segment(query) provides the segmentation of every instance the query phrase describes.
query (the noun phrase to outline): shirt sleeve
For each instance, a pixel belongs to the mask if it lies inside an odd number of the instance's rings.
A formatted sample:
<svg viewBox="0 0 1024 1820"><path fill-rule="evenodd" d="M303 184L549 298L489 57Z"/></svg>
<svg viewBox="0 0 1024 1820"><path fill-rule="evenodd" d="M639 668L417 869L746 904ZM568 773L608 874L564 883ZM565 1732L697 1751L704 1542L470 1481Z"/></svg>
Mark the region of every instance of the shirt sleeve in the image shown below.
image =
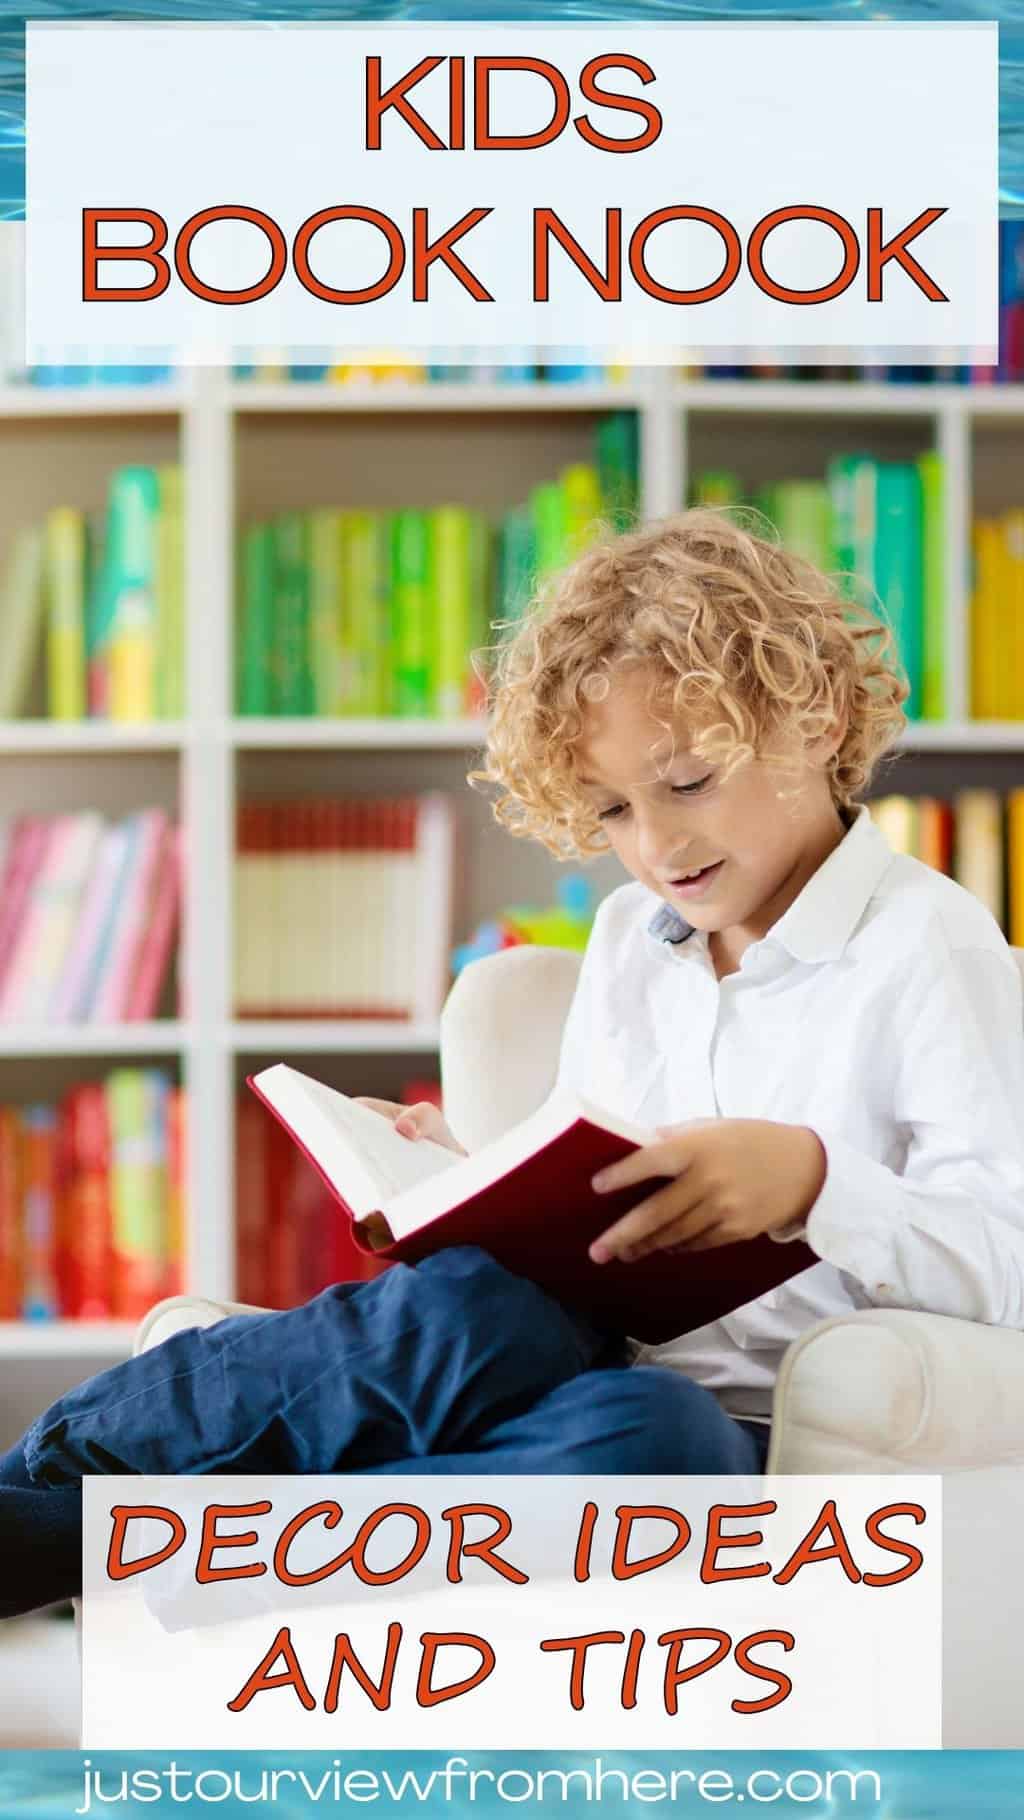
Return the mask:
<svg viewBox="0 0 1024 1820"><path fill-rule="evenodd" d="M914 1309L1024 1329L1024 1020L1020 976L1010 952L980 947L941 950L915 971L885 1022L895 1046L893 1120L907 1147L901 1172L857 1151L835 1131L814 1126L827 1154L827 1179L805 1222L804 1237L821 1258L856 1278L874 1305Z"/></svg>

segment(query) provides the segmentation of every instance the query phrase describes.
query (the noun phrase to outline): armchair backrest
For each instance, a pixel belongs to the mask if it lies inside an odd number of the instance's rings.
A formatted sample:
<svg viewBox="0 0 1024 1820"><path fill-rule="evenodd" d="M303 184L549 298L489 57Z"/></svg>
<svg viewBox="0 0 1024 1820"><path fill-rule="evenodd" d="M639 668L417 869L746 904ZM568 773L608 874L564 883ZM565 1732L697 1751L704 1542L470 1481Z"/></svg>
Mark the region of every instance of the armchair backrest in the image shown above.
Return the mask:
<svg viewBox="0 0 1024 1820"><path fill-rule="evenodd" d="M446 1116L459 1140L471 1151L496 1137L535 1110L547 1096L555 1080L562 1029L579 973L581 953L525 944L484 958L465 966L452 989L441 1016L441 1067ZM1011 950L1024 978L1024 948Z"/></svg>

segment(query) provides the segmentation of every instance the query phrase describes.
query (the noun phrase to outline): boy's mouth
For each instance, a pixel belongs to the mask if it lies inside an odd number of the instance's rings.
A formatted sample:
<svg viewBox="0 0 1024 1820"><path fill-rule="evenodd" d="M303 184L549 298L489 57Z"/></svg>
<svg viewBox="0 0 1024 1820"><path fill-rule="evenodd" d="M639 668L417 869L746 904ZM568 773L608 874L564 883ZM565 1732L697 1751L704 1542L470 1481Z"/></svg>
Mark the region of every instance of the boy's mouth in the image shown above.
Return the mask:
<svg viewBox="0 0 1024 1820"><path fill-rule="evenodd" d="M674 895L689 898L702 895L709 887L717 876L725 862L721 860L705 867L692 875L681 875L669 882L669 888Z"/></svg>

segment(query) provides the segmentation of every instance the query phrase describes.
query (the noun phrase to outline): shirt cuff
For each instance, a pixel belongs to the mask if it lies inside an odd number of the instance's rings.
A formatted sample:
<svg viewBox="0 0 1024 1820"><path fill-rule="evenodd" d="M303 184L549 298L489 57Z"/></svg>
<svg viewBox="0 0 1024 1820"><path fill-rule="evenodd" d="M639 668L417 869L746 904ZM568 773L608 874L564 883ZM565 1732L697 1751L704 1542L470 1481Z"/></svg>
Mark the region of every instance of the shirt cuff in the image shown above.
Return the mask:
<svg viewBox="0 0 1024 1820"><path fill-rule="evenodd" d="M884 1301L892 1292L893 1254L893 1244L902 1222L900 1179L884 1165L866 1156L826 1129L814 1127L826 1153L826 1179L806 1219L805 1240L820 1258L860 1281L871 1295Z"/></svg>

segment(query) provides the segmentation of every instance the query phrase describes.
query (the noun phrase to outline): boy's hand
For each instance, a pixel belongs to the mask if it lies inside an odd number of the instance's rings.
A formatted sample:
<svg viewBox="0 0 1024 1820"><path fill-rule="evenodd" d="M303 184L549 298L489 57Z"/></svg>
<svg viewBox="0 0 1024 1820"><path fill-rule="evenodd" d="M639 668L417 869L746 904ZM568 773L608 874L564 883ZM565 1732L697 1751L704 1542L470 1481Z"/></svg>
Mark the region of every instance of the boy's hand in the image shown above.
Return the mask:
<svg viewBox="0 0 1024 1820"><path fill-rule="evenodd" d="M419 1102L410 1106L371 1097L359 1096L355 1102L389 1119L398 1133L413 1140L426 1138L464 1157L467 1153L454 1136L438 1108L429 1102Z"/></svg>
<svg viewBox="0 0 1024 1820"><path fill-rule="evenodd" d="M698 1250L729 1244L783 1227L809 1213L824 1184L827 1168L824 1147L811 1128L761 1120L720 1119L660 1129L658 1138L594 1176L593 1186L602 1193L656 1176L674 1178L635 1207L591 1244L589 1254L593 1262L632 1261L658 1249Z"/></svg>

